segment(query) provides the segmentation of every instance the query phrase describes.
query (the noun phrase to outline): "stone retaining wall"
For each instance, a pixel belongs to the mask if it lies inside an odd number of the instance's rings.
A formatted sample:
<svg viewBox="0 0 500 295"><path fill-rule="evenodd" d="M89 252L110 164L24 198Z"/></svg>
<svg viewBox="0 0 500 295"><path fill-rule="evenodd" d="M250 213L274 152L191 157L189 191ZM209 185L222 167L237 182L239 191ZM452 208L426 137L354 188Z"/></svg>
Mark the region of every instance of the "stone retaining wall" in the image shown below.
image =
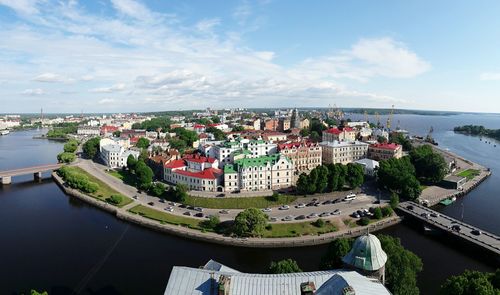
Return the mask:
<svg viewBox="0 0 500 295"><path fill-rule="evenodd" d="M236 238L223 236L210 232L203 232L178 225L167 224L163 224L158 221L141 216L116 207L86 195L74 189L67 187L62 179L54 172L52 175L56 182L66 194L80 199L114 215L119 219L162 232L164 232L181 237L207 242L230 246L257 248L273 248L296 247L311 246L324 244L328 243L337 238L348 238L360 236L368 232L374 232L396 224L402 221L399 216L395 216L376 222L364 227L358 227L341 231L329 233L317 236L305 236L286 238Z"/></svg>

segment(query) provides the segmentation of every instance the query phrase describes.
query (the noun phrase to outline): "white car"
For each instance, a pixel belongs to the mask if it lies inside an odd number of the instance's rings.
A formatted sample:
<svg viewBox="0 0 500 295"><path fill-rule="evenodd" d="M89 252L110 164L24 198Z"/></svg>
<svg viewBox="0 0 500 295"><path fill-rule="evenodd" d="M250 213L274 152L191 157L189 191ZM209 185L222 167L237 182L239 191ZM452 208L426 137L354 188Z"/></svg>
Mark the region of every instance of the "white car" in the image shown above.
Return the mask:
<svg viewBox="0 0 500 295"><path fill-rule="evenodd" d="M341 214L341 210L337 209L335 210L330 214L333 215L340 215Z"/></svg>
<svg viewBox="0 0 500 295"><path fill-rule="evenodd" d="M348 194L344 199L344 201L350 201L356 199L356 194L352 193Z"/></svg>
<svg viewBox="0 0 500 295"><path fill-rule="evenodd" d="M312 213L308 215L307 218L316 218L320 216L316 213Z"/></svg>
<svg viewBox="0 0 500 295"><path fill-rule="evenodd" d="M169 212L173 212L174 210L175 209L171 206L167 207L164 209Z"/></svg>
<svg viewBox="0 0 500 295"><path fill-rule="evenodd" d="M283 205L279 207L279 210L289 210L290 208L290 206L288 205Z"/></svg>
<svg viewBox="0 0 500 295"><path fill-rule="evenodd" d="M294 220L294 216L290 215L286 216L284 219L283 217L283 221L290 221Z"/></svg>
<svg viewBox="0 0 500 295"><path fill-rule="evenodd" d="M266 208L261 210L264 212L272 212L272 209L270 208Z"/></svg>
<svg viewBox="0 0 500 295"><path fill-rule="evenodd" d="M306 204L302 203L300 203L294 207L299 208L305 208L306 206Z"/></svg>

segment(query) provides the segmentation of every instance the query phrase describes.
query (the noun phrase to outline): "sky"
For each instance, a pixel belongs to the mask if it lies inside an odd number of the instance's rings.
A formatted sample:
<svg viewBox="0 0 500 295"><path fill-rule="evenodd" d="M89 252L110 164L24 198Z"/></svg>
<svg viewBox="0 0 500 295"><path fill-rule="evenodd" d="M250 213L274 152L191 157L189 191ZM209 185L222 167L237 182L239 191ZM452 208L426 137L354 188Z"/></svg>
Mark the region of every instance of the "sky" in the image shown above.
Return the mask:
<svg viewBox="0 0 500 295"><path fill-rule="evenodd" d="M342 107L391 108L485 112L500 112L500 1L430 0L334 1L239 0L233 1L211 0L94 0L0 0L0 113L34 113L43 108L46 113L67 112L137 112L213 108L260 107Z"/></svg>

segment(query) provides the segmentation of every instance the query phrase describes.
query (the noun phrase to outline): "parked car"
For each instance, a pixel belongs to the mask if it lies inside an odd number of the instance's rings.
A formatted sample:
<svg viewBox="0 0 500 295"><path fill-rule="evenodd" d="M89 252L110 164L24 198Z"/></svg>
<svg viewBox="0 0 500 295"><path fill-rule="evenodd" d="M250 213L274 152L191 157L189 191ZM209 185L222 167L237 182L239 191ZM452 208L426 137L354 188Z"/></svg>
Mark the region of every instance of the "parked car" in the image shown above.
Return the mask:
<svg viewBox="0 0 500 295"><path fill-rule="evenodd" d="M196 208L193 206L187 206L186 208L190 210L194 210Z"/></svg>
<svg viewBox="0 0 500 295"><path fill-rule="evenodd" d="M183 213L183 215L190 216L193 214L189 211L187 211Z"/></svg>
<svg viewBox="0 0 500 295"><path fill-rule="evenodd" d="M324 212L319 215L321 217L326 217L330 216L330 213L328 212Z"/></svg>
<svg viewBox="0 0 500 295"><path fill-rule="evenodd" d="M153 206L154 206L154 202L148 202L148 205Z"/></svg>
<svg viewBox="0 0 500 295"><path fill-rule="evenodd" d="M307 206L303 203L300 203L296 205L295 208L304 208Z"/></svg>
<svg viewBox="0 0 500 295"><path fill-rule="evenodd" d="M160 199L159 202L161 203L165 203L166 202L165 199Z"/></svg>
<svg viewBox="0 0 500 295"><path fill-rule="evenodd" d="M428 215L430 214L425 212L420 214L421 216L422 217L428 219L430 215Z"/></svg>
<svg viewBox="0 0 500 295"><path fill-rule="evenodd" d="M330 214L333 215L340 215L341 214L341 210L337 209L335 210Z"/></svg>
<svg viewBox="0 0 500 295"><path fill-rule="evenodd" d="M406 208L406 209L411 210L415 209L414 208L413 205L408 205Z"/></svg>
<svg viewBox="0 0 500 295"><path fill-rule="evenodd" d="M440 216L440 215L434 212L430 214L430 216L436 218Z"/></svg>
<svg viewBox="0 0 500 295"><path fill-rule="evenodd" d="M270 217L269 220L271 222L275 222L279 220L275 217Z"/></svg>
<svg viewBox="0 0 500 295"><path fill-rule="evenodd" d="M264 212L272 212L272 209L270 208L265 208L261 210Z"/></svg>
<svg viewBox="0 0 500 295"><path fill-rule="evenodd" d="M219 213L222 214L229 214L229 210L222 209L224 210L220 210Z"/></svg>
<svg viewBox="0 0 500 295"><path fill-rule="evenodd" d="M169 212L173 212L174 210L175 209L171 206L167 207L164 209Z"/></svg>
<svg viewBox="0 0 500 295"><path fill-rule="evenodd" d="M473 230L472 229L471 234L478 236L482 234L483 233L479 230Z"/></svg>
<svg viewBox="0 0 500 295"><path fill-rule="evenodd" d="M138 199L138 196L136 195L133 196L134 199Z"/></svg>
<svg viewBox="0 0 500 295"><path fill-rule="evenodd" d="M293 217L295 216L290 215L286 216L284 219L283 217L283 221L291 221L295 218Z"/></svg>
<svg viewBox="0 0 500 295"><path fill-rule="evenodd" d="M225 197L225 194L223 193L219 194L215 197Z"/></svg>
<svg viewBox="0 0 500 295"><path fill-rule="evenodd" d="M300 215L296 217L295 220L302 220L306 218L306 216L304 215Z"/></svg>
<svg viewBox="0 0 500 295"><path fill-rule="evenodd" d="M193 216L203 218L204 216L204 214L200 212L198 213L197 213Z"/></svg>
<svg viewBox="0 0 500 295"><path fill-rule="evenodd" d="M279 207L279 210L289 210L290 208L290 206L288 205L283 205Z"/></svg>
<svg viewBox="0 0 500 295"><path fill-rule="evenodd" d="M357 212L353 212L351 215L351 217L356 218L360 218L360 216Z"/></svg>
<svg viewBox="0 0 500 295"><path fill-rule="evenodd" d="M332 204L334 202L331 200L327 200L321 203L324 205Z"/></svg>
<svg viewBox="0 0 500 295"><path fill-rule="evenodd" d="M177 206L180 205L174 202L169 202L168 204L172 206Z"/></svg>
<svg viewBox="0 0 500 295"><path fill-rule="evenodd" d="M181 204L180 203L179 208L187 208L187 205L183 204Z"/></svg>
<svg viewBox="0 0 500 295"><path fill-rule="evenodd" d="M203 208L199 207L195 207L194 210L199 212L203 212Z"/></svg>
<svg viewBox="0 0 500 295"><path fill-rule="evenodd" d="M457 224L455 224L451 226L451 228L453 231L460 232L461 230L461 226Z"/></svg>
<svg viewBox="0 0 500 295"><path fill-rule="evenodd" d="M308 215L307 218L316 218L320 216L316 213L312 213Z"/></svg>
<svg viewBox="0 0 500 295"><path fill-rule="evenodd" d="M356 194L355 194L351 192L351 193L347 195L344 199L344 201L350 201L356 199Z"/></svg>

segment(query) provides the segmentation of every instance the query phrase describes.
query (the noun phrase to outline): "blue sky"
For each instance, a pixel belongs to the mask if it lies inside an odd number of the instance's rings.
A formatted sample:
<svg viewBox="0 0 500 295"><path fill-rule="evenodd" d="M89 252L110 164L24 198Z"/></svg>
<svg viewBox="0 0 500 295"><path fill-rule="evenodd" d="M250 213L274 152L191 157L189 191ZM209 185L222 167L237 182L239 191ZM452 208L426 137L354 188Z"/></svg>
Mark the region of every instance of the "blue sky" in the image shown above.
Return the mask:
<svg viewBox="0 0 500 295"><path fill-rule="evenodd" d="M26 0L0 0L0 112L37 112L42 106L46 112L116 112L173 110L212 107L292 107L337 105L344 107L389 107L417 109L500 112L500 1L296 1L274 0L239 1L100 0L96 1Z"/></svg>

